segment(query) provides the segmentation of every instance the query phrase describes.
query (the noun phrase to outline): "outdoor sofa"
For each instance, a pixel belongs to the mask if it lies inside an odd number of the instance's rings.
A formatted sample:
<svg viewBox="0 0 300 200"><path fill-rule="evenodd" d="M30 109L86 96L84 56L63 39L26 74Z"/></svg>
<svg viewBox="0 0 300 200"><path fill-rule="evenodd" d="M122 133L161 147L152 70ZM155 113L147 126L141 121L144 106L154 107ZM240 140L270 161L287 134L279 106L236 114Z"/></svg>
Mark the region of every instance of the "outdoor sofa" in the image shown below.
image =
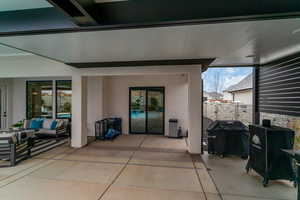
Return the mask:
<svg viewBox="0 0 300 200"><path fill-rule="evenodd" d="M58 138L63 136L67 136L70 134L69 125L69 120L67 119L50 119L37 118L29 120L25 120L23 126L24 129L32 129L36 131L35 136L39 138Z"/></svg>

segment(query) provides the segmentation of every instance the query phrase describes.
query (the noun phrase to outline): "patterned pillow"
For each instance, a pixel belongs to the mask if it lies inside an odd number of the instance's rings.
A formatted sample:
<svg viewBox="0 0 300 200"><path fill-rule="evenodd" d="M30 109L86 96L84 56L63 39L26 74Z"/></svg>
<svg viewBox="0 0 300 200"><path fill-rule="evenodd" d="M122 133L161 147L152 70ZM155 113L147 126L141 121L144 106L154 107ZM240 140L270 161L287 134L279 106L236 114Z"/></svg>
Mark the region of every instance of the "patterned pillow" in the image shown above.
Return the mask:
<svg viewBox="0 0 300 200"><path fill-rule="evenodd" d="M57 125L57 121L55 120L53 120L51 124L51 130L55 130Z"/></svg>
<svg viewBox="0 0 300 200"><path fill-rule="evenodd" d="M57 120L56 128L57 128L61 127L64 123L64 121L60 119L61 120Z"/></svg>
<svg viewBox="0 0 300 200"><path fill-rule="evenodd" d="M52 119L45 119L43 122L43 129L51 129L52 124L54 120Z"/></svg>
<svg viewBox="0 0 300 200"><path fill-rule="evenodd" d="M25 129L29 129L30 128L31 120L24 120L23 128Z"/></svg>

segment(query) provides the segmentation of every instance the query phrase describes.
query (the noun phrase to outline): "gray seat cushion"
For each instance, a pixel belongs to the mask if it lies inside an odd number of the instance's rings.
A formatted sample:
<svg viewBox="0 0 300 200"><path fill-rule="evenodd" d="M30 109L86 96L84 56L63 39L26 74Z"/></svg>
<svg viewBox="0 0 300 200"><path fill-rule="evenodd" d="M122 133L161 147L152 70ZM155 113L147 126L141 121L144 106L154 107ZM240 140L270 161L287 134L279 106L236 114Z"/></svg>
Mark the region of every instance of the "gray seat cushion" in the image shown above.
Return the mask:
<svg viewBox="0 0 300 200"><path fill-rule="evenodd" d="M51 134L55 135L56 134L56 130L45 129L41 129L36 133L39 134Z"/></svg>

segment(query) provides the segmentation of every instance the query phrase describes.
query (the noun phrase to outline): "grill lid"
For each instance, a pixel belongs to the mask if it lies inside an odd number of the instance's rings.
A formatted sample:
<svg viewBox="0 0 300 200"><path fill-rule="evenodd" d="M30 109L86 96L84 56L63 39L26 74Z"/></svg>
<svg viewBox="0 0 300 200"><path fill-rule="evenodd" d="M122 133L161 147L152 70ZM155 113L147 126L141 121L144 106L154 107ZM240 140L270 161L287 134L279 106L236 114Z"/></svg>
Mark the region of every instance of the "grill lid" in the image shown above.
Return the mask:
<svg viewBox="0 0 300 200"><path fill-rule="evenodd" d="M247 126L242 123L241 121L229 120L217 120L212 123L211 123L207 129L207 131L227 130L234 131L244 131L248 132L249 131Z"/></svg>

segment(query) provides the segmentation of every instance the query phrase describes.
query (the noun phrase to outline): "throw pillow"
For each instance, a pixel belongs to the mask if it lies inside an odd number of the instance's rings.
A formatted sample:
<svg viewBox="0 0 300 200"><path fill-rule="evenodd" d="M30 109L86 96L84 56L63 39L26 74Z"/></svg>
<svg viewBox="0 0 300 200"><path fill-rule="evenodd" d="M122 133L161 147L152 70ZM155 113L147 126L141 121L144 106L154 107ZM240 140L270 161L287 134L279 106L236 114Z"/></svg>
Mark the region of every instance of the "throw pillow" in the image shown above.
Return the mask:
<svg viewBox="0 0 300 200"><path fill-rule="evenodd" d="M31 120L30 127L28 128L32 129L36 129L36 130L41 128L41 124L42 124L40 120Z"/></svg>
<svg viewBox="0 0 300 200"><path fill-rule="evenodd" d="M43 118L37 118L33 120L39 121L40 125L40 128L43 128L43 123L45 119Z"/></svg>
<svg viewBox="0 0 300 200"><path fill-rule="evenodd" d="M58 128L62 126L64 122L64 121L60 119L61 120L57 120L56 128Z"/></svg>
<svg viewBox="0 0 300 200"><path fill-rule="evenodd" d="M55 120L53 120L51 124L51 130L55 130L57 125L57 121Z"/></svg>
<svg viewBox="0 0 300 200"><path fill-rule="evenodd" d="M43 122L43 129L51 129L51 126L54 120L50 119L45 119Z"/></svg>

